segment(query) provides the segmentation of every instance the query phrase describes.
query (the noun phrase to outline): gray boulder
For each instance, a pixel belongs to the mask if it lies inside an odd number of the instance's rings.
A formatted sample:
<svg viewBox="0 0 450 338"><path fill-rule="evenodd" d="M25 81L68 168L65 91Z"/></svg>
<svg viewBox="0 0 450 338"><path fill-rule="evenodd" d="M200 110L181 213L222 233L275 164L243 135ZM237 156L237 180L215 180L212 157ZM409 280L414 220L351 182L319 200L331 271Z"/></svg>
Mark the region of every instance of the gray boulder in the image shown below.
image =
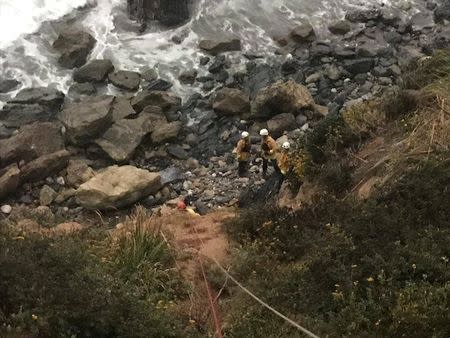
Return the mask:
<svg viewBox="0 0 450 338"><path fill-rule="evenodd" d="M84 207L90 209L100 209L100 210L121 208L131 205L144 198L159 191L162 188L160 174L154 173L131 166L112 166L107 168L79 187L76 193L77 201Z"/></svg>
<svg viewBox="0 0 450 338"><path fill-rule="evenodd" d="M164 143L166 142L177 138L180 132L182 127L182 123L180 121L177 121L173 122L164 122L157 124L156 128L154 130L151 135L151 139L153 143L158 144Z"/></svg>
<svg viewBox="0 0 450 338"><path fill-rule="evenodd" d="M290 36L294 41L301 43L309 42L313 42L315 40L316 36L315 32L311 24L309 23L304 23L302 24L297 26L291 31Z"/></svg>
<svg viewBox="0 0 450 338"><path fill-rule="evenodd" d="M119 71L112 73L109 74L109 78L110 82L116 86L116 87L127 90L136 90L138 89L140 84L141 78L140 74L136 72L130 71L119 70Z"/></svg>
<svg viewBox="0 0 450 338"><path fill-rule="evenodd" d="M306 87L297 83L292 80L286 81L288 82L279 81L261 90L252 102L251 107L251 117L257 119L266 119L281 113L291 113L295 114L299 112L303 109L313 109L314 105L314 100Z"/></svg>
<svg viewBox="0 0 450 338"><path fill-rule="evenodd" d="M347 20L351 22L358 23L366 23L369 21L375 21L381 18L382 13L379 9L375 8L371 8L369 9L360 9L352 10L346 13L345 18Z"/></svg>
<svg viewBox="0 0 450 338"><path fill-rule="evenodd" d="M113 121L113 110L115 98L110 96L104 96L81 102L68 104L59 115L59 118L66 128L67 139L73 144L78 145L85 145L104 133L111 125Z"/></svg>
<svg viewBox="0 0 450 338"><path fill-rule="evenodd" d="M188 70L190 71L186 71L180 74L179 79L180 82L184 84L194 84L196 80L198 73L196 70Z"/></svg>
<svg viewBox="0 0 450 338"><path fill-rule="evenodd" d="M44 179L48 177L56 174L66 167L68 163L70 157L70 153L66 150L61 150L54 153L44 155L28 163L21 168L21 183L33 182Z"/></svg>
<svg viewBox="0 0 450 338"><path fill-rule="evenodd" d="M73 74L74 81L81 83L88 82L92 82L97 83L104 82L107 78L109 73L114 70L114 66L110 60L93 60L88 63L80 68L76 69Z"/></svg>
<svg viewBox="0 0 450 338"><path fill-rule="evenodd" d="M328 27L329 31L334 34L337 35L344 35L351 31L351 25L349 21L345 20L342 20L331 23Z"/></svg>
<svg viewBox="0 0 450 338"><path fill-rule="evenodd" d="M113 108L113 120L114 122L127 118L136 114L136 113L132 106L131 105L130 100L126 97L116 97Z"/></svg>
<svg viewBox="0 0 450 338"><path fill-rule="evenodd" d="M44 155L64 149L64 143L63 136L61 132L61 128L59 124L46 122L48 123L36 123L28 125L22 127L16 135L4 140L0 140L0 168L15 162L23 161L27 162Z"/></svg>
<svg viewBox="0 0 450 338"><path fill-rule="evenodd" d="M212 55L217 55L221 53L235 51L241 51L241 41L238 39L227 39L225 40L201 40L199 43L199 48L203 50Z"/></svg>
<svg viewBox="0 0 450 338"><path fill-rule="evenodd" d="M58 63L65 68L71 68L80 67L85 64L88 56L94 47L96 42L95 38L88 33L77 29L67 29L60 33L58 37L53 44L53 47L61 54L58 60Z"/></svg>
<svg viewBox="0 0 450 338"><path fill-rule="evenodd" d="M213 108L215 112L221 115L239 115L248 114L250 111L250 101L249 96L242 91L238 89L230 88L223 88L217 92L214 98L213 104Z"/></svg>
<svg viewBox="0 0 450 338"><path fill-rule="evenodd" d="M190 0L163 0L165 1L157 0L127 0L127 7L129 15L134 19L144 22L148 20L157 20L164 25L169 26L174 26L179 25L188 20L190 16L190 12L189 10L191 2Z"/></svg>
<svg viewBox="0 0 450 338"><path fill-rule="evenodd" d="M51 110L59 110L64 101L65 94L60 91L56 89L48 87L38 87L34 88L26 88L21 90L12 100L8 101L8 103L15 104L38 104L47 108Z"/></svg>
<svg viewBox="0 0 450 338"><path fill-rule="evenodd" d="M143 90L134 97L131 102L132 107L134 108L136 112L140 112L148 106L153 106L160 107L163 112L174 111L180 109L181 105L181 99L173 94L167 92L161 91L155 91Z"/></svg>
<svg viewBox="0 0 450 338"><path fill-rule="evenodd" d="M152 131L153 127L150 116L145 114L140 114L142 115L135 119L125 119L118 121L99 138L94 142L98 145L106 152L111 159L118 163L121 163L129 160L132 156L137 148L141 143L144 137Z"/></svg>

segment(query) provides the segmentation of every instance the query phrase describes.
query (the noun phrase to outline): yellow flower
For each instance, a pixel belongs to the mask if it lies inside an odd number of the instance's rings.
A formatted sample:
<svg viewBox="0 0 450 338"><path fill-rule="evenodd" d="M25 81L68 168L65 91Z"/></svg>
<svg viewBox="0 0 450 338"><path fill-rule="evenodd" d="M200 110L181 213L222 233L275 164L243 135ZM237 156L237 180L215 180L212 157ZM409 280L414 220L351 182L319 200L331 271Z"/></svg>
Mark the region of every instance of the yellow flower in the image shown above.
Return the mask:
<svg viewBox="0 0 450 338"><path fill-rule="evenodd" d="M36 321L38 318L38 316L34 314L31 315L32 319Z"/></svg>
<svg viewBox="0 0 450 338"><path fill-rule="evenodd" d="M366 279L368 280L366 281L370 282L374 282L374 278L372 277L370 277Z"/></svg>

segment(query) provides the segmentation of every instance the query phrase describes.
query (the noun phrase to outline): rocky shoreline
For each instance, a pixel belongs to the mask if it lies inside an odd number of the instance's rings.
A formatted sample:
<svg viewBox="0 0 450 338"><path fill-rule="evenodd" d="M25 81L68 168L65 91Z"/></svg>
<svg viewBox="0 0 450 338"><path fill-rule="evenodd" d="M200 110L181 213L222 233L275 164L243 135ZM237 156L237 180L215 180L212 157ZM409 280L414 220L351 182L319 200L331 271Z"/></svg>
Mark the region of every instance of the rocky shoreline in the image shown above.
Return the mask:
<svg viewBox="0 0 450 338"><path fill-rule="evenodd" d="M79 220L87 210L115 210L128 207L138 202L150 208L187 196L202 214L213 208L235 205L242 190L264 182L258 172L258 158L252 164L250 178L238 178L232 151L242 130L248 130L255 136L260 128L266 127L281 141L298 137L327 115L339 113L345 106L394 90L403 69L413 60L425 57L437 49L447 47L450 39L450 3L438 4L428 1L428 11L419 13L406 21L381 7L348 12L344 20L330 23L330 40L319 41L310 23L297 26L287 37L276 37L282 62L269 64L256 53L242 53L240 40L236 36L224 41L203 40L198 47L206 53L198 61L198 68L179 74L179 82L198 92L184 100L171 91L172 83L158 77L153 69L144 69L139 73L126 70L108 60L88 60L96 41L89 33L73 28L61 32L52 47L60 54L58 62L62 67L73 69L73 83L67 94L52 88L25 88L4 106L0 113L0 204L3 212L17 219L26 217L13 214L31 210L54 220ZM14 79L5 79L0 82L0 92L10 92L19 85ZM117 88L118 95L100 95L108 84ZM240 55L238 68L228 52ZM255 154L258 148L258 137L253 138Z"/></svg>

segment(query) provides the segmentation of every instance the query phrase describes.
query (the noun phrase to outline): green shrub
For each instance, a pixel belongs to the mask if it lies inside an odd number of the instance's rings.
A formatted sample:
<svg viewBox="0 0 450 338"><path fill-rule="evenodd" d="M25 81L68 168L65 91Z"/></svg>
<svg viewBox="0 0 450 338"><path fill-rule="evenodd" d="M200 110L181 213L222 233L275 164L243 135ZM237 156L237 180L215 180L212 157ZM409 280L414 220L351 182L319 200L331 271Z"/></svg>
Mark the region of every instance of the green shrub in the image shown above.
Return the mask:
<svg viewBox="0 0 450 338"><path fill-rule="evenodd" d="M227 225L228 232L251 254L239 256L233 265L233 272L260 297L282 312L304 324L320 336L395 337L447 337L450 330L448 315L450 311L449 293L450 271L448 267L450 235L450 161L439 158L418 163L401 177L364 202L341 201L325 195L318 199L311 205L295 213L276 209L245 211ZM236 291L234 306L237 312L231 319L230 336L239 337L239 332L260 332L254 337L263 337L263 332L273 332L273 337L292 337L294 333L286 329L286 325L263 310L250 299ZM256 329L259 322L262 329Z"/></svg>
<svg viewBox="0 0 450 338"><path fill-rule="evenodd" d="M18 239L4 232L0 236L0 336L29 335L35 337L173 337L182 336L177 323L166 312L156 309L151 303L138 298L139 291L134 285L127 285L110 273L108 266L100 260L88 245L86 240L81 238L50 238L28 237L24 239Z"/></svg>

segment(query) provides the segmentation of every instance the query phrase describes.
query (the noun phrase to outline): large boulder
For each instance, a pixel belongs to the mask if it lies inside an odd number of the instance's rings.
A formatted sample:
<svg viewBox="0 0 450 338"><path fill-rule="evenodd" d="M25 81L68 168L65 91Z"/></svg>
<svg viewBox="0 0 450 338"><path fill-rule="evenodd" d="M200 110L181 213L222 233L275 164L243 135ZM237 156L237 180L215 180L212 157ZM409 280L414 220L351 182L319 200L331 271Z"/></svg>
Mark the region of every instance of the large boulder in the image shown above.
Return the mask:
<svg viewBox="0 0 450 338"><path fill-rule="evenodd" d="M315 40L316 36L315 32L311 24L309 23L304 23L302 24L297 26L291 31L290 36L294 41L301 43L309 42L313 42Z"/></svg>
<svg viewBox="0 0 450 338"><path fill-rule="evenodd" d="M61 54L58 60L58 63L65 68L70 68L80 67L85 64L88 56L94 47L96 42L95 38L88 33L80 30L71 28L72 29L67 29L60 33L58 37L53 43L53 47Z"/></svg>
<svg viewBox="0 0 450 338"><path fill-rule="evenodd" d="M109 129L103 134L103 136L96 140L96 144L100 146L108 155L110 158L119 163L124 162L130 159L134 153L136 149L141 143L144 137L152 131L153 127L151 117L146 114L141 114L137 119L125 119L118 121Z"/></svg>
<svg viewBox="0 0 450 338"><path fill-rule="evenodd" d="M66 150L61 150L50 154L44 155L28 163L21 168L21 183L33 182L44 179L48 177L56 174L67 166L70 157L70 153Z"/></svg>
<svg viewBox="0 0 450 338"><path fill-rule="evenodd" d="M201 40L199 43L199 48L203 50L212 55L216 55L224 52L239 51L241 50L241 41L238 39L216 40L211 40L207 39L209 40Z"/></svg>
<svg viewBox="0 0 450 338"><path fill-rule="evenodd" d="M153 106L160 107L163 112L175 111L181 108L181 99L173 94L167 92L161 91L155 91L143 90L134 97L131 102L132 107L134 108L136 112L141 112L145 108L149 106Z"/></svg>
<svg viewBox="0 0 450 338"><path fill-rule="evenodd" d="M271 120L270 119L267 123L268 128L273 136L277 138L281 136L285 131L290 131L296 128L297 123L296 122L296 117L291 113L285 113L274 116Z"/></svg>
<svg viewBox="0 0 450 338"><path fill-rule="evenodd" d="M37 104L23 104L7 103L0 112L0 120L6 127L13 128L18 128L21 126L34 122L43 122L53 120L56 114L56 113L41 105Z"/></svg>
<svg viewBox="0 0 450 338"><path fill-rule="evenodd" d="M438 5L434 12L434 17L435 21L439 23L445 20L450 21L450 1L448 0L444 0L446 1L442 1L442 3Z"/></svg>
<svg viewBox="0 0 450 338"><path fill-rule="evenodd" d="M159 123L152 133L151 135L151 139L153 143L158 144L166 142L171 140L177 138L180 132L182 127L182 123L180 121L176 121L174 122L165 122Z"/></svg>
<svg viewBox="0 0 450 338"><path fill-rule="evenodd" d="M304 109L313 109L314 105L314 100L306 87L291 80L287 81L288 82L279 81L261 90L251 104L251 117L258 119L266 119L281 113L291 113L295 114Z"/></svg>
<svg viewBox="0 0 450 338"><path fill-rule="evenodd" d="M127 90L136 90L138 89L140 84L141 78L140 74L136 72L130 71L118 70L120 71L114 72L109 74L109 79L112 84L119 88Z"/></svg>
<svg viewBox="0 0 450 338"><path fill-rule="evenodd" d="M223 88L222 90L218 91L214 99L213 104L213 108L215 112L221 115L237 115L248 114L250 111L250 101L249 96L242 91L238 89L230 88Z"/></svg>
<svg viewBox="0 0 450 338"><path fill-rule="evenodd" d="M64 141L60 124L45 122L47 123L36 123L28 125L22 127L16 135L4 140L0 140L0 168L15 162L23 161L28 162L41 156L55 152L64 149Z"/></svg>
<svg viewBox="0 0 450 338"><path fill-rule="evenodd" d="M59 110L64 101L65 94L60 91L54 88L46 87L37 87L35 88L27 88L23 89L12 99L7 103L16 104L38 104L47 108L51 110Z"/></svg>
<svg viewBox="0 0 450 338"><path fill-rule="evenodd" d="M128 206L151 194L155 193L162 188L160 174L154 173L131 166L111 166L106 169L79 187L76 194L78 202L83 206L89 209L114 209Z"/></svg>
<svg viewBox="0 0 450 338"><path fill-rule="evenodd" d="M74 81L81 83L88 82L92 82L97 83L104 82L107 78L109 73L110 73L114 70L114 66L110 60L106 60L96 59L98 60L93 60L88 63L80 68L76 69L73 74Z"/></svg>
<svg viewBox="0 0 450 338"><path fill-rule="evenodd" d="M135 111L131 105L130 100L126 97L119 97L121 96L115 98L113 109L113 120L114 122L136 115Z"/></svg>
<svg viewBox="0 0 450 338"><path fill-rule="evenodd" d="M79 145L85 145L104 133L111 125L113 121L113 110L115 98L111 96L104 96L81 102L73 103L68 104L59 115L59 118L66 128L67 137L72 144Z"/></svg>
<svg viewBox="0 0 450 338"><path fill-rule="evenodd" d="M13 192L19 187L20 181L20 171L16 164L12 164L3 170L0 170L0 199L4 198L9 194Z"/></svg>

